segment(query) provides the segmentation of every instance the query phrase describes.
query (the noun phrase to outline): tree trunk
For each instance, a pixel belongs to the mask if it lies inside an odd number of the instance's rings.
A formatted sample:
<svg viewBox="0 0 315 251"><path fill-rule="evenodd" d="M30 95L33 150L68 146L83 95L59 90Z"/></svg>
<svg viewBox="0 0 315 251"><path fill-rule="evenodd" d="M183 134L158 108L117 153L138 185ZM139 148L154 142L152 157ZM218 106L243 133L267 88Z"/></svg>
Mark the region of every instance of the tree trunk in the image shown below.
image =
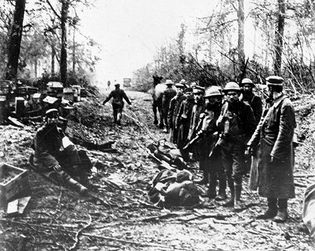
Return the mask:
<svg viewBox="0 0 315 251"><path fill-rule="evenodd" d="M75 41L75 26L73 26L73 48L72 55L73 53L72 58L72 68L73 68L72 70L74 75L75 75L76 61L76 53L75 48L76 50L75 46L76 48Z"/></svg>
<svg viewBox="0 0 315 251"><path fill-rule="evenodd" d="M238 10L237 14L238 20L238 57L239 63L241 67L244 65L245 61L244 42L244 0L238 0Z"/></svg>
<svg viewBox="0 0 315 251"><path fill-rule="evenodd" d="M60 65L60 69L61 81L66 88L67 86L67 31L66 26L68 14L69 4L68 0L62 0L61 17L61 48Z"/></svg>
<svg viewBox="0 0 315 251"><path fill-rule="evenodd" d="M36 79L38 75L38 62L36 58L34 61L34 75Z"/></svg>
<svg viewBox="0 0 315 251"><path fill-rule="evenodd" d="M285 0L278 0L278 11L277 16L278 14L277 23L277 27L275 31L275 53L274 70L274 74L279 75L281 74L282 53L283 47L283 38L284 30L285 10Z"/></svg>
<svg viewBox="0 0 315 251"><path fill-rule="evenodd" d="M55 72L55 50L54 45L51 45L51 75L54 76Z"/></svg>
<svg viewBox="0 0 315 251"><path fill-rule="evenodd" d="M9 80L13 80L17 78L18 64L19 57L20 51L21 40L22 38L23 22L25 9L25 0L16 0L15 7L13 24L10 31L9 41L8 48L8 61L5 73L5 79Z"/></svg>

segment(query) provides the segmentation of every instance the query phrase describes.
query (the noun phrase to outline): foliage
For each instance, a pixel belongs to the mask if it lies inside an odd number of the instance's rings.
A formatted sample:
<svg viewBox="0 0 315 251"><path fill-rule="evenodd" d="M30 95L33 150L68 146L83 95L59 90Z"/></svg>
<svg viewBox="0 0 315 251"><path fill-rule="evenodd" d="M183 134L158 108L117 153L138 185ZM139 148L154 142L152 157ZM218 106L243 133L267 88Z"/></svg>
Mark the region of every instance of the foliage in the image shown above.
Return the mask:
<svg viewBox="0 0 315 251"><path fill-rule="evenodd" d="M195 42L187 49L187 40L185 35L189 27L182 25L176 39L167 45L163 46L157 51L154 62L150 63L149 75L156 73L166 79L171 77L174 82L183 78L189 81L196 81L205 86L212 84L222 85L228 81L239 81L245 64L238 59L237 40L237 1L226 0L220 1L209 16L200 18L196 22L196 27L194 35ZM281 75L291 83L299 91L306 91L315 87L315 63L314 40L313 35L315 31L315 2L308 0L293 0L286 3L286 10L283 40L282 61ZM246 76L251 78L257 83L263 83L266 76L274 74L273 65L275 58L275 24L277 20L278 10L277 1L258 0L250 3L246 0L247 10L245 17L245 23L253 23L253 33L244 33L247 38L247 44L251 43L253 50L253 56L245 55L248 60ZM142 71L134 73L138 76ZM149 78L145 78L146 82L150 82Z"/></svg>

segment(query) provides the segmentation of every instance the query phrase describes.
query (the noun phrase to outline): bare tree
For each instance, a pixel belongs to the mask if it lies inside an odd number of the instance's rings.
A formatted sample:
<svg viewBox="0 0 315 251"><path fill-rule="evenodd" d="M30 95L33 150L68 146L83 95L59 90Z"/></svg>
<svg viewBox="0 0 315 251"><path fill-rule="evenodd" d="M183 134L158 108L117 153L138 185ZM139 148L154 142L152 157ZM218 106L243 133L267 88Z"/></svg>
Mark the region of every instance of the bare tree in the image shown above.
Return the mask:
<svg viewBox="0 0 315 251"><path fill-rule="evenodd" d="M67 78L67 30L66 26L68 15L69 5L69 1L67 0L62 0L61 15L61 48L60 65L60 69L61 81L64 85L68 85L66 84Z"/></svg>
<svg viewBox="0 0 315 251"><path fill-rule="evenodd" d="M286 7L285 0L278 0L278 4L277 21L277 27L275 33L275 51L274 68L274 72L276 75L280 75L281 73L282 54L283 46L284 25L285 17L285 11Z"/></svg>
<svg viewBox="0 0 315 251"><path fill-rule="evenodd" d="M11 27L9 38L8 51L8 62L6 67L5 76L6 80L11 80L16 79L17 75L19 58L23 27L23 23L25 8L25 0L16 0L15 3L15 8L12 26Z"/></svg>

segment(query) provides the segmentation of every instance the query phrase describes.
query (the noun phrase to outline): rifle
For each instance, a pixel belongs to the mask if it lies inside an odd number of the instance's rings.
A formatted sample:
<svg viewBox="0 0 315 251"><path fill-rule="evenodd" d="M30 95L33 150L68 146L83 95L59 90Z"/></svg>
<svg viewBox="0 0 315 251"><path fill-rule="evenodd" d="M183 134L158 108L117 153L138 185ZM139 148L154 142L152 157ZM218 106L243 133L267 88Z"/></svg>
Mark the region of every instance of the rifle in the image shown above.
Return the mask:
<svg viewBox="0 0 315 251"><path fill-rule="evenodd" d="M200 139L203 134L201 133L199 133L199 134L189 141L183 148L183 150L187 150L188 149L193 145Z"/></svg>
<svg viewBox="0 0 315 251"><path fill-rule="evenodd" d="M221 134L223 133L219 134L219 136L216 142L212 148L208 156L210 159L214 153L216 149L220 147L223 139L223 134Z"/></svg>

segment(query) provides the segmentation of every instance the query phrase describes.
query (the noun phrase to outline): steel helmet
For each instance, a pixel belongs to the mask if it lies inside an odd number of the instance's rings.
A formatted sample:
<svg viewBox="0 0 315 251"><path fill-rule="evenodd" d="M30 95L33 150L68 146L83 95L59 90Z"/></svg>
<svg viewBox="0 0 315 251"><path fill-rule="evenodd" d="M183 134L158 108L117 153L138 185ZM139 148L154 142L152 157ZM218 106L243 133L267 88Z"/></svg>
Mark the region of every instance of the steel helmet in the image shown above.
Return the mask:
<svg viewBox="0 0 315 251"><path fill-rule="evenodd" d="M221 89L220 87L216 86L211 86L207 89L206 89L204 97L207 98L207 97L222 96Z"/></svg>
<svg viewBox="0 0 315 251"><path fill-rule="evenodd" d="M173 85L174 84L172 80L168 79L167 79L165 83L167 85Z"/></svg>
<svg viewBox="0 0 315 251"><path fill-rule="evenodd" d="M244 78L243 80L242 78L241 85L242 86L246 84L252 84L250 85L255 86L251 79L247 78Z"/></svg>
<svg viewBox="0 0 315 251"><path fill-rule="evenodd" d="M235 82L228 82L225 86L223 90L223 92L234 91L240 92L241 90L240 86Z"/></svg>
<svg viewBox="0 0 315 251"><path fill-rule="evenodd" d="M196 94L201 94L199 93L203 94L205 90L204 87L196 85L193 89L193 93Z"/></svg>
<svg viewBox="0 0 315 251"><path fill-rule="evenodd" d="M283 86L284 80L282 77L278 76L270 76L266 78L267 87L268 86Z"/></svg>

